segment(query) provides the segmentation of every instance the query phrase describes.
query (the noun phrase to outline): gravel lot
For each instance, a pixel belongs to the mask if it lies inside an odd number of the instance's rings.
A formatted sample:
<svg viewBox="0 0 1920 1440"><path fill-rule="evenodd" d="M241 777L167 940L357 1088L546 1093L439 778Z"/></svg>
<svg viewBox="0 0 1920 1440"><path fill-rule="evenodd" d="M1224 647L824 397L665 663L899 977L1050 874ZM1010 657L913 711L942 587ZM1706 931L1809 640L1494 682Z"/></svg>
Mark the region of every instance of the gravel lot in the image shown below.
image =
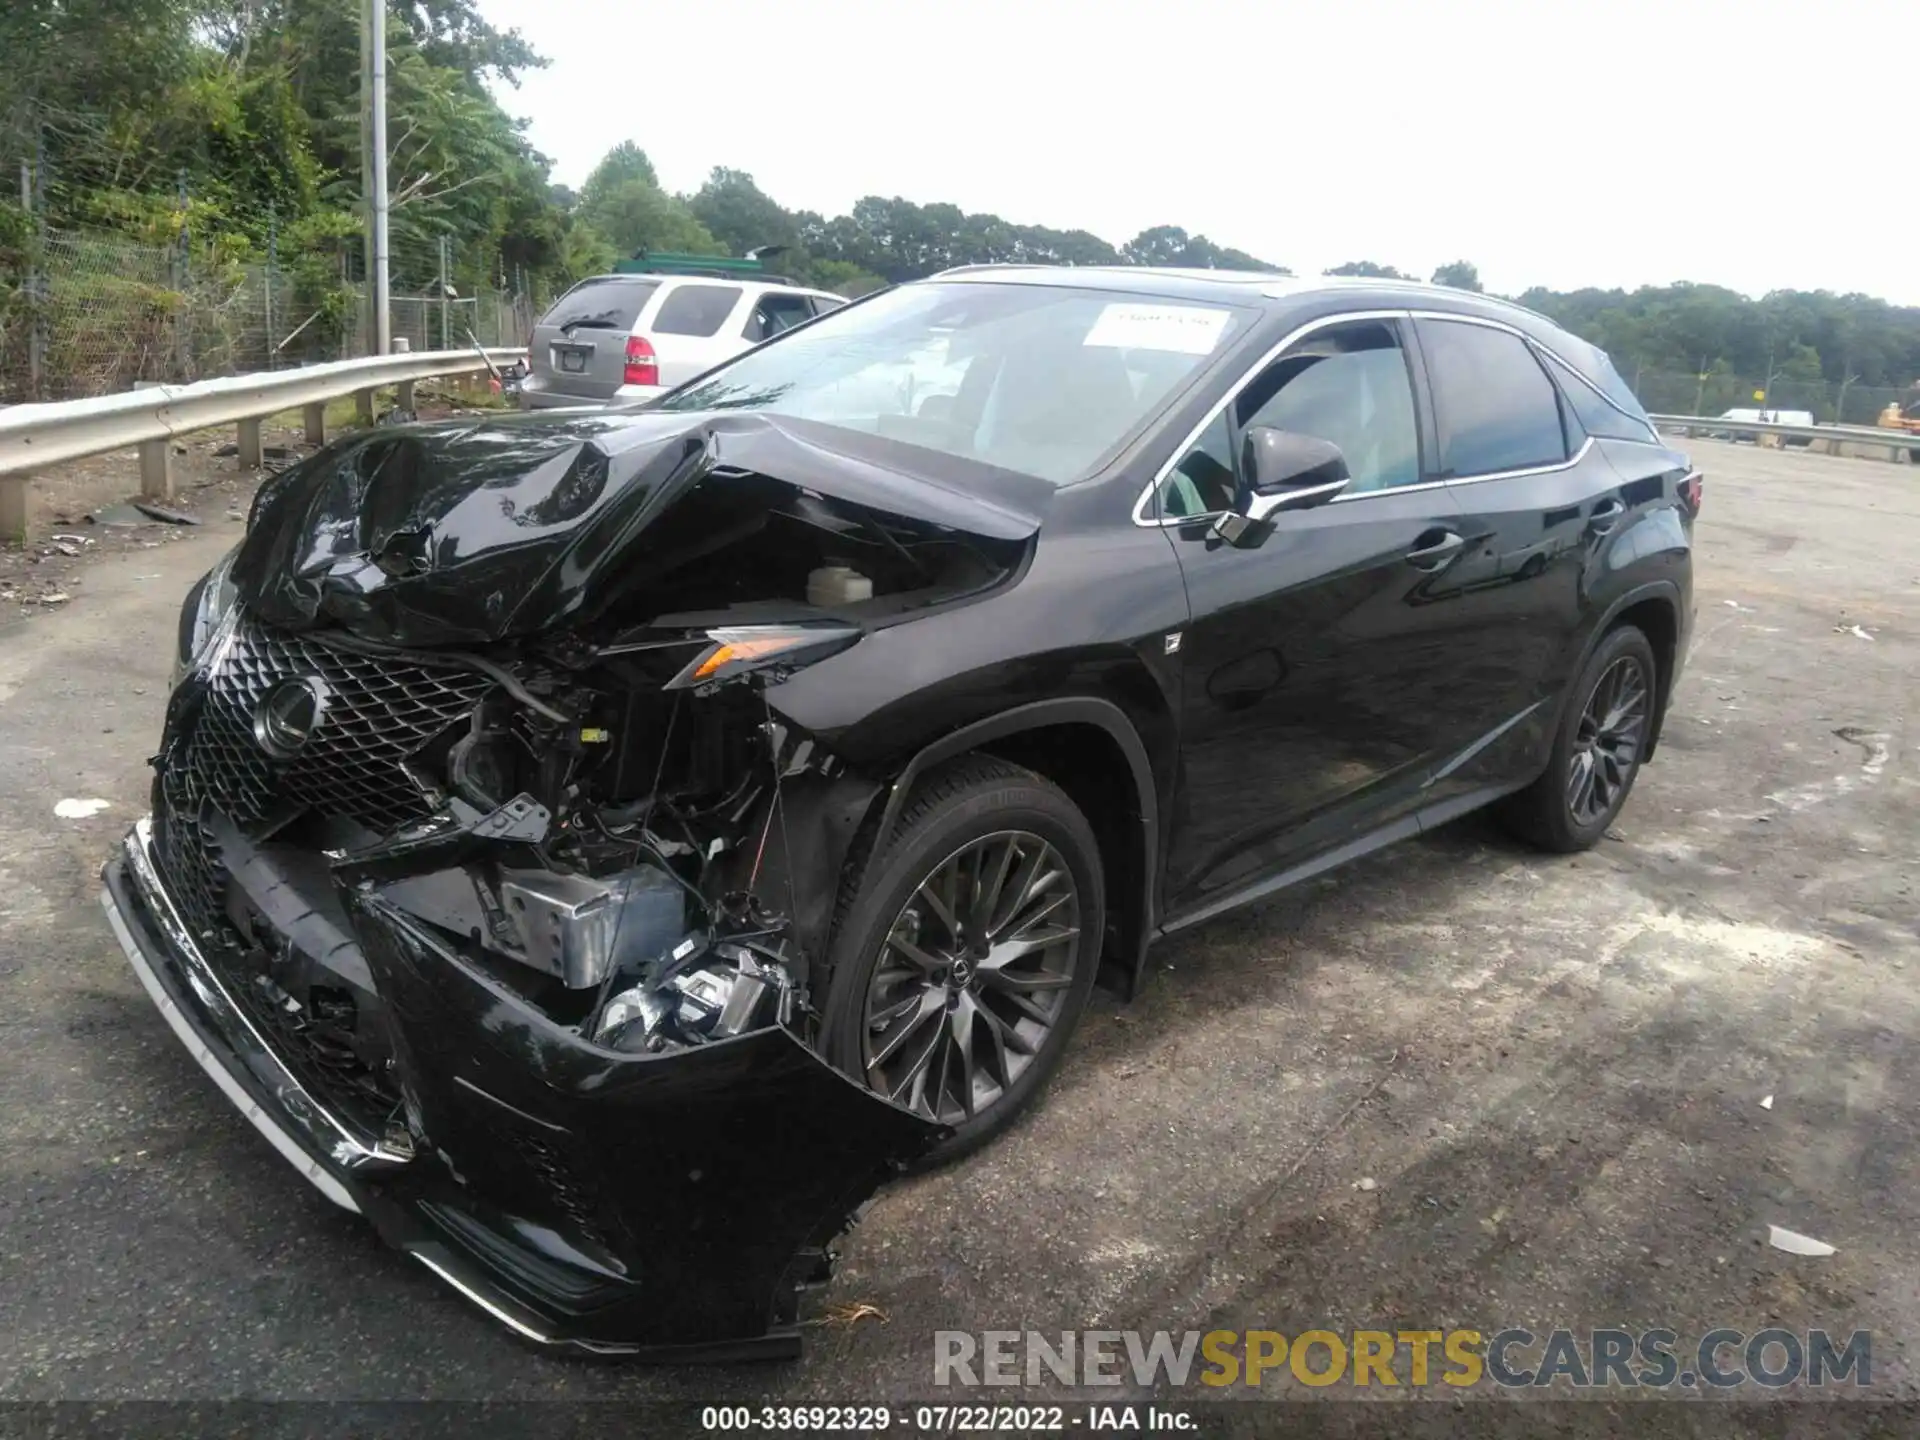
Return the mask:
<svg viewBox="0 0 1920 1440"><path fill-rule="evenodd" d="M1908 721L1920 674L1920 475L1910 467L1697 442L1706 480L1695 649L1663 745L1610 840L1588 857L1544 860L1476 818L1157 947L1150 987L1129 1007L1100 997L1043 1109L1000 1145L958 1168L892 1187L849 1241L827 1305L876 1307L883 1319L823 1310L805 1360L789 1367L675 1371L560 1361L518 1345L309 1189L224 1102L178 1046L126 967L95 904L97 866L143 803L180 593L239 531L221 518L157 549L98 556L71 601L30 619L0 618L0 1003L0 1399L444 1398L864 1402L929 1396L934 1329L1044 1329L1592 1327L1871 1329L1875 1395L1920 1399L1920 1187L1914 1186L1920 1055L1916 733ZM1813 1260L1766 1247L1769 1223L1820 1237L1839 1253ZM107 799L95 819L55 819L56 800Z"/></svg>

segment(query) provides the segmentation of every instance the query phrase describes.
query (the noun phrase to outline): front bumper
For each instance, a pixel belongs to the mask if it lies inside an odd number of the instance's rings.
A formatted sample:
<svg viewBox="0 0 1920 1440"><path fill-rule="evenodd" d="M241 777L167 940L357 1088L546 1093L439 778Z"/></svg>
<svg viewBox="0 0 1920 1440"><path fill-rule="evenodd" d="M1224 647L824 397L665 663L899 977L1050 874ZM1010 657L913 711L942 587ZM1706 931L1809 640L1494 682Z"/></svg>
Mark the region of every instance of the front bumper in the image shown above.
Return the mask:
<svg viewBox="0 0 1920 1440"><path fill-rule="evenodd" d="M947 1133L849 1081L778 1027L670 1054L635 1057L592 1047L471 966L428 929L378 901L353 897L349 907L388 1012L407 1115L406 1131L371 1144L302 1084L253 1024L176 909L155 858L150 820L140 820L104 872L103 907L135 973L190 1054L273 1147L335 1204L365 1215L387 1239L524 1339L595 1353L674 1361L788 1357L798 1353L798 1291L826 1278L828 1245L881 1183Z"/></svg>

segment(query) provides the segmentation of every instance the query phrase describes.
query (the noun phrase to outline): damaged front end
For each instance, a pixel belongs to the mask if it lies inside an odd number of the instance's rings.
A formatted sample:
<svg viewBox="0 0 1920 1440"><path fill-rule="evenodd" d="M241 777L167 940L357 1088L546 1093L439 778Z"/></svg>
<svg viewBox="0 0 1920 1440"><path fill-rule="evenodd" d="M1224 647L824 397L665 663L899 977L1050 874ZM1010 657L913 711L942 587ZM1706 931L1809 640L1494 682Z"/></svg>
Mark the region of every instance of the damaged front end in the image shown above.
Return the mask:
<svg viewBox="0 0 1920 1440"><path fill-rule="evenodd" d="M823 1277L826 1246L882 1182L946 1133L835 1071L817 1054L817 1014L842 862L881 789L778 713L779 678L857 645L868 628L993 589L1017 572L1037 523L1017 487L983 499L830 450L763 417L640 416L462 430L401 430L335 447L263 488L243 547L194 597L182 627L183 665L156 765L153 820L138 825L106 875L108 913L143 982L196 1057L255 1125L323 1190L521 1334L599 1351L693 1357L794 1351L798 1287Z"/></svg>

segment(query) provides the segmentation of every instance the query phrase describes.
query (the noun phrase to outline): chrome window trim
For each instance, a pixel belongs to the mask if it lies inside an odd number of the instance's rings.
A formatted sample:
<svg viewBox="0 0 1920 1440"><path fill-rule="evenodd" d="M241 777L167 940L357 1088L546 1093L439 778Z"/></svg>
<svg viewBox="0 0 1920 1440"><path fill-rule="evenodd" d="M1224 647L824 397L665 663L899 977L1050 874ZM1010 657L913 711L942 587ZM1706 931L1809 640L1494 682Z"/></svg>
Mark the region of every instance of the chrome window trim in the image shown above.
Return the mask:
<svg viewBox="0 0 1920 1440"><path fill-rule="evenodd" d="M1552 361L1589 386L1610 408L1619 409L1560 354L1516 326L1489 317L1445 311L1398 309L1345 312L1315 319L1290 332L1255 362L1197 423L1138 498L1132 512L1133 523L1143 528L1168 528L1207 520L1222 512L1205 512L1187 516L1153 518L1150 512L1153 497L1203 433L1255 378L1300 339L1330 325L1373 320L1431 320L1470 324L1503 331L1544 352ZM1595 437L1587 434L1578 450L1564 461L1552 464L1447 478L1334 497L1328 504L1356 503L1388 495L1398 495L1484 482L1558 473L1578 466L1596 445Z"/></svg>
<svg viewBox="0 0 1920 1440"><path fill-rule="evenodd" d="M1660 445L1657 429L1647 417L1634 415L1626 411L1592 381L1555 351L1535 341L1535 345L1542 350L1559 370L1588 390L1605 406L1621 417L1637 425L1644 426L1648 433L1647 439L1630 439L1626 437L1601 437L1632 443Z"/></svg>
<svg viewBox="0 0 1920 1440"><path fill-rule="evenodd" d="M1337 504L1363 501L1380 496L1404 494L1417 491L1461 486L1494 480L1502 480L1556 473L1572 469L1582 462L1595 444L1593 437L1587 436L1579 450L1565 461L1550 465L1530 467L1426 482L1338 496L1331 503Z"/></svg>

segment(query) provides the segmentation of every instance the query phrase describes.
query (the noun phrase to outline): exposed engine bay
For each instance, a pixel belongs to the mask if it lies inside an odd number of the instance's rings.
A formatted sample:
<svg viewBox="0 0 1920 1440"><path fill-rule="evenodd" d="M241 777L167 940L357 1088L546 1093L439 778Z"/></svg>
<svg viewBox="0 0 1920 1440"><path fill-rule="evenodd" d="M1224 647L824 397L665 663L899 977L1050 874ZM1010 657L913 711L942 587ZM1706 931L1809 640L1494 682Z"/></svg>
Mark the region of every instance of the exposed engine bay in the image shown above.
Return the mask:
<svg viewBox="0 0 1920 1440"><path fill-rule="evenodd" d="M832 773L831 758L775 720L745 676L710 683L711 694L634 688L623 696L570 684L541 684L553 701L579 709L563 722L498 690L474 710L470 728L416 763L420 777L444 777L433 816L341 854L335 876L441 929L552 1018L607 1049L656 1052L804 1017L810 976L809 948L797 935L787 832L792 790L810 796Z"/></svg>
<svg viewBox="0 0 1920 1440"><path fill-rule="evenodd" d="M158 757L150 857L135 840L110 894L133 921L179 937L152 974L190 1006L229 1008L224 1037L333 1182L392 1239L530 1335L625 1351L791 1335L793 1289L874 1184L947 1132L828 1068L816 1046L832 919L854 837L878 818L890 776L861 772L776 707L781 680L904 618L990 593L1020 572L1038 524L1020 476L976 494L840 453L764 416L640 416L387 431L340 442L261 488L244 543L188 597L179 676ZM662 1286L703 1297L670 1316Z"/></svg>
<svg viewBox="0 0 1920 1440"><path fill-rule="evenodd" d="M405 755L400 771L430 814L384 834L359 828L343 843L339 815L308 811L248 837L298 845L302 826L334 858L335 877L437 927L552 1018L607 1049L657 1052L780 1023L803 1035L829 901L799 887L833 887L832 873L796 876L791 830L813 826L827 796L844 806L873 785L837 778L836 757L778 717L765 699L765 682L857 642L867 628L992 589L1018 569L1026 542L850 503L734 464L725 431L702 442L623 452L576 440L530 457L507 435L438 438L431 454L413 434L373 438L297 485L264 492L230 580L258 616L294 621L315 643L395 665L469 669L490 684L469 714ZM587 549L576 522L606 524L619 468L628 506L671 493L612 563L575 576L558 604L575 622L557 633L503 637L475 648L401 643L503 631L501 595L537 591ZM485 515L496 535L477 536L473 495L507 461L522 481ZM793 441L755 416L741 420L747 451L794 450ZM497 556L513 562L513 584L476 597L473 578L451 583L462 568L499 585ZM459 504L430 482L448 464L467 473ZM353 515L356 533L288 519ZM323 727L332 695L316 680L314 724ZM565 540L524 543L528 529Z"/></svg>

